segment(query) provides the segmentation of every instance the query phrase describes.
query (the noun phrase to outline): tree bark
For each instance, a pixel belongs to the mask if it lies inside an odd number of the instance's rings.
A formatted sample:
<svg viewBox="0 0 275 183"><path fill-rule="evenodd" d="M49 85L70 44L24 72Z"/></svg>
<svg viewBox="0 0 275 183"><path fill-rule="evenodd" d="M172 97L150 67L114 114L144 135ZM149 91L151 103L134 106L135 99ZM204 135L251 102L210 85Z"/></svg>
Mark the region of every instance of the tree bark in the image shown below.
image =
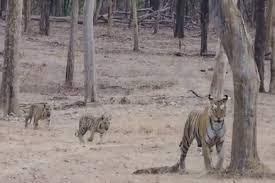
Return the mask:
<svg viewBox="0 0 275 183"><path fill-rule="evenodd" d="M213 97L218 99L222 99L224 95L224 84L226 73L226 64L228 61L227 57L224 50L220 40L218 40L216 51L215 64L214 71L210 88L210 93Z"/></svg>
<svg viewBox="0 0 275 183"><path fill-rule="evenodd" d="M85 78L84 89L85 87L85 94L84 99L85 103L90 102L95 102L96 100L96 76L95 53L94 38L93 17L94 5L94 1L92 0L87 0L85 1L84 16L84 45L84 51L85 49L84 58Z"/></svg>
<svg viewBox="0 0 275 183"><path fill-rule="evenodd" d="M5 12L7 9L7 0L1 0L1 6L0 13L2 18L3 16L4 13L2 12Z"/></svg>
<svg viewBox="0 0 275 183"><path fill-rule="evenodd" d="M4 54L4 69L2 75L2 79L0 97L0 102L4 110L4 114L17 113L17 97L19 90L18 84L17 69L17 63L19 58L18 47L19 42L21 38L21 28L22 14L22 10L23 0L8 0L8 13L6 31L5 43Z"/></svg>
<svg viewBox="0 0 275 183"><path fill-rule="evenodd" d="M257 66L260 78L260 92L265 92L264 85L264 63L265 55L266 37L266 33L265 14L265 1L261 0L256 0L256 33L254 46L255 48L255 59Z"/></svg>
<svg viewBox="0 0 275 183"><path fill-rule="evenodd" d="M113 22L112 18L113 20L113 0L108 0L108 36L111 36L112 34L112 30Z"/></svg>
<svg viewBox="0 0 275 183"><path fill-rule="evenodd" d="M48 36L49 35L50 23L49 21L51 2L50 0L40 0L40 9L41 13L40 26L40 34Z"/></svg>
<svg viewBox="0 0 275 183"><path fill-rule="evenodd" d="M157 33L159 29L159 23L161 15L161 12L159 11L162 6L162 0L157 0L156 3L155 7L153 7L154 12L155 11L158 11L157 14L155 21L154 27L153 30L153 34L157 34Z"/></svg>
<svg viewBox="0 0 275 183"><path fill-rule="evenodd" d="M270 92L271 94L275 94L275 3L273 3L272 18L272 52L271 69L271 73L270 88Z"/></svg>
<svg viewBox="0 0 275 183"><path fill-rule="evenodd" d="M138 38L138 24L137 9L137 0L132 0L132 4L133 20L133 34L134 42L134 46L133 50L135 51L139 51Z"/></svg>
<svg viewBox="0 0 275 183"><path fill-rule="evenodd" d="M246 30L245 24L237 7L234 5L232 0L210 0L211 6L212 17L215 23L214 24L219 34L223 46L233 73L234 97L234 116L231 153L231 160L229 170L243 172L255 168L255 166L260 165L260 162L257 151L257 134L256 130L257 108L257 101L259 86L259 79L257 70L253 55L252 42Z"/></svg>
<svg viewBox="0 0 275 183"><path fill-rule="evenodd" d="M203 56L206 52L207 54L207 36L208 32L209 18L209 0L201 0L201 46L200 55Z"/></svg>
<svg viewBox="0 0 275 183"><path fill-rule="evenodd" d="M72 4L71 21L71 28L68 52L67 63L66 70L65 85L71 87L73 86L74 65L75 59L75 51L77 43L77 39L78 23L79 5L79 0L73 0Z"/></svg>
<svg viewBox="0 0 275 183"><path fill-rule="evenodd" d="M97 24L97 20L100 14L100 11L102 7L103 1L104 0L99 0L96 6L95 12L94 15L94 24Z"/></svg>
<svg viewBox="0 0 275 183"><path fill-rule="evenodd" d="M179 39L179 42L178 47L180 52L181 50L182 40L184 37L184 32L185 16L184 14L185 10L185 6L186 2L185 1L187 0L177 0L176 9L176 23L174 33L174 37Z"/></svg>
<svg viewBox="0 0 275 183"><path fill-rule="evenodd" d="M64 16L64 7L65 3L64 5L64 0L54 0L53 3L53 12L54 16Z"/></svg>
<svg viewBox="0 0 275 183"><path fill-rule="evenodd" d="M31 0L24 0L24 33L25 31L28 35L31 31L31 25L30 27L31 19Z"/></svg>
<svg viewBox="0 0 275 183"><path fill-rule="evenodd" d="M273 4L273 0L267 0L267 6L266 17L265 15L266 19L266 41L265 52L266 54L270 52L271 51L271 47L272 33L272 14Z"/></svg>

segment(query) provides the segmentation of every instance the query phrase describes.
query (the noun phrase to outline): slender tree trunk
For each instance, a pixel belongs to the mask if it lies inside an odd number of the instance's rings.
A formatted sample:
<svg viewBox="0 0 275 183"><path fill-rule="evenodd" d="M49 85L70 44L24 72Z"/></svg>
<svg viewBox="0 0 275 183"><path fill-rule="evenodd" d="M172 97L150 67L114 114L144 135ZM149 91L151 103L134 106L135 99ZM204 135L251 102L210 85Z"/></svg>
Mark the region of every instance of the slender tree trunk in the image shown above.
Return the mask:
<svg viewBox="0 0 275 183"><path fill-rule="evenodd" d="M133 20L133 31L134 45L134 49L132 50L136 51L139 51L138 38L138 25L137 10L137 0L132 0L132 4Z"/></svg>
<svg viewBox="0 0 275 183"><path fill-rule="evenodd" d="M7 9L7 0L1 0L1 7L0 14L1 12L1 17L3 17L5 13L4 13Z"/></svg>
<svg viewBox="0 0 275 183"><path fill-rule="evenodd" d="M99 0L96 7L94 15L94 24L97 24L97 20L100 14L100 11L102 7L103 1L104 0Z"/></svg>
<svg viewBox="0 0 275 183"><path fill-rule="evenodd" d="M65 85L71 87L73 86L74 65L75 59L75 51L77 43L77 39L78 23L79 5L79 0L73 0L72 4L71 27L70 37L69 44L67 61L66 72Z"/></svg>
<svg viewBox="0 0 275 183"><path fill-rule="evenodd" d="M179 43L178 48L179 46L179 51L181 51L182 40L184 37L184 33L185 17L184 13L185 9L185 0L177 0L176 9L176 24L174 32L174 37L179 39Z"/></svg>
<svg viewBox="0 0 275 183"><path fill-rule="evenodd" d="M201 0L201 46L200 55L203 56L206 52L207 54L207 36L208 32L209 18L209 0Z"/></svg>
<svg viewBox="0 0 275 183"><path fill-rule="evenodd" d="M267 6L266 17L265 15L266 19L266 39L265 54L270 53L271 49L271 45L272 33L272 17L273 1L275 0L267 0Z"/></svg>
<svg viewBox="0 0 275 183"><path fill-rule="evenodd" d="M41 19L40 20L40 34L49 36L50 23L49 21L51 2L50 0L40 0Z"/></svg>
<svg viewBox="0 0 275 183"><path fill-rule="evenodd" d="M131 0L126 1L129 3L126 5L130 6L127 8L131 9L128 11L126 11L130 13L128 25L129 30L130 29L132 25L133 15L133 8L129 8L129 7L133 5L131 5L132 0Z"/></svg>
<svg viewBox="0 0 275 183"><path fill-rule="evenodd" d="M159 28L160 14L160 12L159 11L161 6L162 0L155 0L152 2L154 2L152 7L154 11L158 11L155 21L155 23L153 29L153 34L156 34L158 32Z"/></svg>
<svg viewBox="0 0 275 183"><path fill-rule="evenodd" d="M56 16L64 16L64 7L65 3L64 5L64 0L53 0L53 15Z"/></svg>
<svg viewBox="0 0 275 183"><path fill-rule="evenodd" d="M145 9L146 8L150 8L150 0L144 0Z"/></svg>
<svg viewBox="0 0 275 183"><path fill-rule="evenodd" d="M112 34L113 19L113 0L108 0L108 36L111 36Z"/></svg>
<svg viewBox="0 0 275 183"><path fill-rule="evenodd" d="M24 0L24 33L25 31L28 35L31 31L31 25L30 27L31 19L31 0Z"/></svg>
<svg viewBox="0 0 275 183"><path fill-rule="evenodd" d="M84 48L85 52L84 57L85 79L85 94L84 99L85 103L90 102L95 102L96 100L96 75L95 54L94 37L93 18L94 4L93 0L86 0L85 4L84 15L84 44Z"/></svg>
<svg viewBox="0 0 275 183"><path fill-rule="evenodd" d="M270 89L270 93L275 94L275 3L273 3L272 18L272 52L271 69L271 74Z"/></svg>
<svg viewBox="0 0 275 183"><path fill-rule="evenodd" d="M23 0L8 0L8 12L6 32L5 42L4 55L4 70L2 74L2 79L0 97L0 102L4 110L4 114L17 113L17 97L19 90L17 72L17 63L19 58L18 47L19 42L21 38L21 32L22 10Z"/></svg>
<svg viewBox="0 0 275 183"><path fill-rule="evenodd" d="M257 134L256 130L257 108L257 101L259 86L259 78L253 54L252 42L248 34L243 20L240 13L235 5L234 5L232 0L210 0L211 4L211 11L215 26L219 34L233 73L234 97L234 112L233 133L232 137L231 160L229 169L233 171L238 171L243 172L255 168L255 166L260 165L260 162L257 151Z"/></svg>
<svg viewBox="0 0 275 183"><path fill-rule="evenodd" d="M255 45L254 43L255 51L255 59L257 66L260 78L260 92L265 92L264 85L264 63L265 55L266 37L266 33L265 14L265 1L261 0L256 0L256 28Z"/></svg>
<svg viewBox="0 0 275 183"><path fill-rule="evenodd" d="M214 71L210 88L210 93L214 98L221 99L223 98L224 88L224 84L226 73L226 64L228 61L227 57L224 50L220 40L218 40L216 51L215 64Z"/></svg>

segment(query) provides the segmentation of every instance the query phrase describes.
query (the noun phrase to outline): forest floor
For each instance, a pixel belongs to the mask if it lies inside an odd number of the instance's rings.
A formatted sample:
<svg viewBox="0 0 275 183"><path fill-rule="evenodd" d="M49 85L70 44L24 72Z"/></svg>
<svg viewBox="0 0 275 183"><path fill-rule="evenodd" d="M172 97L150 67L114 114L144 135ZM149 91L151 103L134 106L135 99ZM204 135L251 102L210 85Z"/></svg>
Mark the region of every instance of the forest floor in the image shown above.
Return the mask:
<svg viewBox="0 0 275 183"><path fill-rule="evenodd" d="M187 175L172 174L168 175L135 175L131 173L137 169L155 166L172 165L178 160L180 152L178 147L187 115L192 109L202 109L208 102L206 98L198 98L187 90L193 90L204 97L208 94L214 62L214 58L203 58L199 57L200 39L198 31L186 34L184 54L181 58L174 55L177 50L177 42L173 37L172 29L161 29L157 35L152 35L150 29L140 29L140 44L141 52L135 54L132 50L132 31L126 28L120 27L114 28L113 37L106 37L106 28L102 26L96 26L96 59L99 103L83 108L73 108L65 110L53 110L52 115L52 129L49 131L42 121L39 130L24 129L23 118L12 118L8 120L0 120L0 183L91 183L158 182L168 183L191 182L274 182L274 180L245 178L241 179L222 179L206 174L204 170L203 158L196 149L196 142L192 145L187 157ZM83 99L83 48L82 25L79 31L79 39L75 69L75 88L67 89L63 86L65 73L69 29L69 25L65 23L52 23L50 38L38 35L38 25L34 22L33 29L33 34L29 36L24 35L20 50L19 74L20 84L20 91L19 100L20 104L47 102L53 106L57 106L72 103ZM275 101L274 96L267 94L260 94L258 101L258 149L261 160L275 172ZM82 146L74 135L80 116L89 113L97 115L107 112L112 115L111 127L105 138L103 144L97 144L99 139L97 135L95 141ZM233 112L233 99L228 102L228 108L226 120L227 129L225 145L225 163L224 167L228 166L230 159ZM233 98L232 74L229 70L226 80L225 92ZM214 53L216 46L215 34L211 33L209 41L209 50ZM4 40L4 23L0 21L0 50L3 50ZM122 97L126 97L130 100L130 104L119 104ZM265 70L269 71L269 65L267 61ZM4 63L1 56L0 65Z"/></svg>

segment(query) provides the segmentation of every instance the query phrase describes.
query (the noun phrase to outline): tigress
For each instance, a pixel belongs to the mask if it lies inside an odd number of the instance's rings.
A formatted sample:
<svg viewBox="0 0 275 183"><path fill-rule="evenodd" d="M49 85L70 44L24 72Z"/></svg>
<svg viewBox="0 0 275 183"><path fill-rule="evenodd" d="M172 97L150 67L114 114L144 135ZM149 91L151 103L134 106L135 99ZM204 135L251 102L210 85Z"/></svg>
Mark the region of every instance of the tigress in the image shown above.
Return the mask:
<svg viewBox="0 0 275 183"><path fill-rule="evenodd" d="M94 138L94 134L97 133L101 134L100 135L100 142L98 143L102 143L103 139L103 135L107 132L110 126L111 116L106 114L104 114L99 117L95 117L91 115L85 115L80 118L79 123L79 129L75 132L75 136L79 138L80 143L84 143L83 137L86 133L89 130L91 133L90 138L89 136L88 141L92 142Z"/></svg>
<svg viewBox="0 0 275 183"><path fill-rule="evenodd" d="M43 120L47 119L48 123L48 127L50 128L51 122L50 118L51 116L51 109L49 105L44 103L42 104L32 104L30 107L28 115L25 118L25 128L27 128L29 123L33 120L33 125L34 129L37 129L38 127L38 122L39 120Z"/></svg>
<svg viewBox="0 0 275 183"><path fill-rule="evenodd" d="M226 103L228 99L227 95L222 99L214 99L209 95L210 106L208 106L202 111L192 111L189 115L185 125L182 139L179 146L181 153L180 157L179 162L172 166L158 167L151 168L138 170L133 173L136 174L155 174L174 173L178 172L183 174L185 171L185 159L189 148L193 140L196 139L198 146L202 148L206 170L210 171L214 169L221 169L223 165L224 157L223 147L225 132L225 128L224 119L226 115ZM216 166L214 168L212 165L211 153L214 146L216 147L218 158Z"/></svg>

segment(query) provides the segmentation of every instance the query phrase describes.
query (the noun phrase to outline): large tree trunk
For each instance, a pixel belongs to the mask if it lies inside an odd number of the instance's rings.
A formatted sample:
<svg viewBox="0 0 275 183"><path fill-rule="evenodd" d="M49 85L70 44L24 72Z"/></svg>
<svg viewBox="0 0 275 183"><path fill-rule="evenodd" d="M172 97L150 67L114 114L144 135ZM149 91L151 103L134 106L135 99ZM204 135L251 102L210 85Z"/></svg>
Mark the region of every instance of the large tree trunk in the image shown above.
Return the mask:
<svg viewBox="0 0 275 183"><path fill-rule="evenodd" d="M226 64L228 61L227 57L224 50L220 40L218 40L216 51L215 64L214 71L210 88L210 93L214 98L221 99L223 98L224 88L224 84L226 73Z"/></svg>
<svg viewBox="0 0 275 183"><path fill-rule="evenodd" d="M22 8L23 0L8 0L8 12L6 32L5 42L4 57L4 70L2 74L2 79L0 97L0 102L4 110L4 114L17 113L17 97L19 90L17 72L17 63L19 58L18 47L21 35Z"/></svg>
<svg viewBox="0 0 275 183"><path fill-rule="evenodd" d="M73 85L74 66L75 58L75 52L77 41L78 22L79 6L79 0L73 0L72 5L71 25L70 39L69 44L67 62L66 71L66 75L65 82L66 86L72 87Z"/></svg>
<svg viewBox="0 0 275 183"><path fill-rule="evenodd" d="M270 89L270 93L275 94L275 3L273 3L272 18L272 53L271 68L271 72Z"/></svg>
<svg viewBox="0 0 275 183"><path fill-rule="evenodd" d="M95 102L96 100L96 78L95 57L95 53L94 38L93 17L94 5L94 1L92 0L86 0L85 4L84 15L84 51L85 49L84 58L85 78L85 82L84 86L85 90L85 94L84 99L85 103L90 102Z"/></svg>
<svg viewBox="0 0 275 183"><path fill-rule="evenodd" d="M133 34L134 42L134 46L133 50L135 51L139 51L138 38L138 24L137 9L137 0L132 0L132 4L133 20Z"/></svg>
<svg viewBox="0 0 275 183"><path fill-rule="evenodd" d="M257 105L257 101L259 86L259 78L253 54L252 42L246 30L245 24L237 7L234 5L232 0L210 0L211 4L211 10L215 26L219 34L233 73L234 95L234 116L232 140L231 159L229 170L236 171L245 172L246 170L251 169L260 164L260 162L257 151L257 135L256 131Z"/></svg>
<svg viewBox="0 0 275 183"><path fill-rule="evenodd" d="M24 33L25 31L28 35L31 31L31 25L30 27L31 19L31 0L24 0Z"/></svg>
<svg viewBox="0 0 275 183"><path fill-rule="evenodd" d="M51 0L40 0L40 9L41 13L40 26L40 34L45 35L49 35L50 24L49 19L50 14Z"/></svg>
<svg viewBox="0 0 275 183"><path fill-rule="evenodd" d="M202 56L207 53L207 36L208 32L209 18L209 1L207 0L201 0L201 46L200 55Z"/></svg>
<svg viewBox="0 0 275 183"><path fill-rule="evenodd" d="M108 36L111 36L112 34L113 17L113 0L108 0Z"/></svg>
<svg viewBox="0 0 275 183"><path fill-rule="evenodd" d="M265 14L265 1L263 0L256 0L256 27L255 46L255 59L257 66L260 78L260 92L264 92L265 91L264 86L264 63L265 55L266 37L266 33Z"/></svg>

